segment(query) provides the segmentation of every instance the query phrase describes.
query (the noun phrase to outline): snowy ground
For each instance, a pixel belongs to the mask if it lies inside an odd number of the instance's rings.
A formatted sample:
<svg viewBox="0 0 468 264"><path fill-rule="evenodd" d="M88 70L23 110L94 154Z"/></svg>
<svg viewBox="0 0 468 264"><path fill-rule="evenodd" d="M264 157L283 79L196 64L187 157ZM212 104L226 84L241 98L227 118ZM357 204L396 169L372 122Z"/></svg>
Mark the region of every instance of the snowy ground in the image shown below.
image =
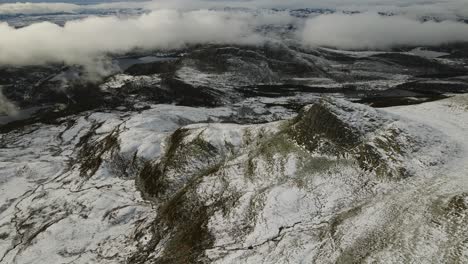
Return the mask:
<svg viewBox="0 0 468 264"><path fill-rule="evenodd" d="M203 262L230 263L348 263L355 260L364 263L464 263L468 261L468 245L465 237L468 232L468 96L456 96L442 101L376 110L363 106L347 105L334 111L364 134L364 142L379 142L389 136L388 131L404 131L398 141L407 139L403 155L391 156L382 162L403 166L411 172L411 177L398 179L378 177L374 172L365 172L354 163L353 157L337 158L318 152L310 152L280 133L290 122L284 121L260 125L204 124L189 125L195 123L218 123L234 112L226 108L207 109L162 105L140 112L99 112L64 118L60 124L35 124L0 136L0 235L0 263L125 263L146 249L151 251L136 263L167 258L172 249L169 242L175 239L170 227L161 233L163 240L155 240L156 231L150 227L167 224L161 218L161 205L171 200L171 192L185 188L187 200L182 201L176 212L199 202L209 208L205 226L211 240L197 257ZM150 200L143 199L135 184L135 179L145 162L159 163L170 146L167 140L176 129L188 125L187 134L175 150L177 166L166 165L165 180L170 184L167 193ZM196 174L211 166L217 168L200 178ZM377 130L368 132L375 124L379 124ZM225 206L220 211L218 202Z"/></svg>
<svg viewBox="0 0 468 264"><path fill-rule="evenodd" d="M198 109L160 105L143 113L130 115L126 113L92 113L64 119L62 125L33 125L22 130L1 135L0 186L0 199L2 203L0 211L0 263L61 263L77 261L81 263L97 262L102 263L114 263L122 260L132 251L133 231L141 222L150 221L155 216L150 204L142 199L135 186L134 177L127 177L126 170L131 171L130 165L124 161L136 158L157 157L164 137L177 128L188 123L205 122L231 113L225 109ZM118 131L119 144L106 151L102 150L103 162L91 177L83 173L79 159L80 152L86 139L90 145L97 145ZM113 150L117 152L122 159L116 163L124 168L113 167L111 158ZM93 156L92 148L83 154Z"/></svg>

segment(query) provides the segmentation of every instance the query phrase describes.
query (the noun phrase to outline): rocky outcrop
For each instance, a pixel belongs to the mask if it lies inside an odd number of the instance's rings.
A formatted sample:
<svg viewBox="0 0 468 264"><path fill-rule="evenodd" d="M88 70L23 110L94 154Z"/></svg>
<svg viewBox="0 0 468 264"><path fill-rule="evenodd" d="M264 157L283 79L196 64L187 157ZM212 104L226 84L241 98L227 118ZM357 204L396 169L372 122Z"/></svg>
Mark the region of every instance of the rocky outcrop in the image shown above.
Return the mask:
<svg viewBox="0 0 468 264"><path fill-rule="evenodd" d="M354 158L362 169L368 171L375 171L380 177L400 178L409 176L401 162L404 158L405 151L409 151L412 147L409 143L414 140L401 129L393 125L395 121L390 116L371 108L353 104L340 100L325 98L318 103L304 109L294 121L289 132L297 143L305 147L310 151L342 157Z"/></svg>

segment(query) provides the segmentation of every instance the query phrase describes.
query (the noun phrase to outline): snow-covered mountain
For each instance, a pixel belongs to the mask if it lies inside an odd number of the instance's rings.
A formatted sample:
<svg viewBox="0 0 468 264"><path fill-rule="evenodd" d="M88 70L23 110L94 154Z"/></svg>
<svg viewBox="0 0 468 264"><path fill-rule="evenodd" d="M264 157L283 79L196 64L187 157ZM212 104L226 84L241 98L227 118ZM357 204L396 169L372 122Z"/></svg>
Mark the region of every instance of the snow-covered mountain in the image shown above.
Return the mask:
<svg viewBox="0 0 468 264"><path fill-rule="evenodd" d="M339 263L468 263L468 95L468 44L461 42L427 46L400 46L385 50L342 50L331 47L302 45L295 37L297 28L305 18L336 11L329 9L278 9L258 10L225 8L224 12L265 13L287 13L301 22L275 24L259 23L254 32L268 40L254 44L205 43L184 45L180 48L146 49L106 53L100 75L93 75L85 65L69 63L49 63L0 65L0 263ZM146 12L140 9L110 11L88 11L9 15L0 18L19 28L43 20L59 24L91 15L131 17Z"/></svg>
<svg viewBox="0 0 468 264"><path fill-rule="evenodd" d="M347 263L351 261L375 261L379 263L396 263L416 261L436 263L465 262L467 255L465 237L468 226L466 212L468 207L466 175L468 171L466 135L468 115L467 97L463 95L431 103L378 110L340 99L324 98L315 104L306 107L294 119L255 125L219 124L234 113L227 108L199 108L164 105L156 105L141 111L92 111L59 119L54 123L46 124L36 123L1 135L2 152L1 159L2 194L1 229L2 263L72 262L79 263L256 263L260 261L279 263Z"/></svg>

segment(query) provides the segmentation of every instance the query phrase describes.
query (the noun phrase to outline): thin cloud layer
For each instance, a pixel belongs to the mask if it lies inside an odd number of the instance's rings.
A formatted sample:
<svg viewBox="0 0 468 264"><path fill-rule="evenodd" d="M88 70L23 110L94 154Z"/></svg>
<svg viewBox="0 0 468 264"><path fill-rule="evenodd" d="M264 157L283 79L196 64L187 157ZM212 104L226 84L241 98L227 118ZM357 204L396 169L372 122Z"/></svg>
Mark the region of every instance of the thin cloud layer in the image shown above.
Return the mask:
<svg viewBox="0 0 468 264"><path fill-rule="evenodd" d="M436 22L432 21L424 22L401 16L382 16L375 13L366 13L351 15L335 13L337 14L323 15L311 19L307 21L302 34L302 40L305 45L312 46L329 46L344 49L378 49L383 50L399 46L433 46L448 43L468 41L468 24L451 21Z"/></svg>
<svg viewBox="0 0 468 264"><path fill-rule="evenodd" d="M0 86L0 117L3 115L9 115L7 116L15 115L17 112L17 107L6 98L3 94L2 90L2 86Z"/></svg>

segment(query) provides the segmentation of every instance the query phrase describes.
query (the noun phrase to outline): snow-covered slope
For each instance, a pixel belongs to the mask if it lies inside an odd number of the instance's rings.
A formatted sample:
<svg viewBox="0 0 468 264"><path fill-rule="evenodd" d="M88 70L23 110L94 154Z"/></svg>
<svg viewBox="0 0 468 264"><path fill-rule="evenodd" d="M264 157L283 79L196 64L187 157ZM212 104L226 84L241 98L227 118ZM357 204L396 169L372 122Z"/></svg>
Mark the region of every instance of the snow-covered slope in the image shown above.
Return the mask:
<svg viewBox="0 0 468 264"><path fill-rule="evenodd" d="M0 212L0 263L57 263L77 261L81 263L114 263L122 260L135 251L135 242L134 231L138 226L155 218L151 203L142 199L135 185L132 168L138 168L139 159L159 156L161 144L166 134L187 123L216 121L218 117L231 114L228 110L220 108L216 109L198 109L160 105L144 112L130 114L123 112L106 113L102 112L88 113L59 120L58 124L36 124L17 131L1 135L0 185L2 206Z"/></svg>
<svg viewBox="0 0 468 264"><path fill-rule="evenodd" d="M162 105L139 111L90 112L64 118L53 124L35 124L0 135L1 200L5 201L0 209L0 254L2 263L260 263L348 263L353 262L402 263L462 263L468 260L466 236L468 229L468 166L468 98L463 95L444 100L412 106L395 107L379 110L338 99L325 98L303 109L297 117L289 120L255 125L221 124L234 113L228 108L196 108Z"/></svg>

